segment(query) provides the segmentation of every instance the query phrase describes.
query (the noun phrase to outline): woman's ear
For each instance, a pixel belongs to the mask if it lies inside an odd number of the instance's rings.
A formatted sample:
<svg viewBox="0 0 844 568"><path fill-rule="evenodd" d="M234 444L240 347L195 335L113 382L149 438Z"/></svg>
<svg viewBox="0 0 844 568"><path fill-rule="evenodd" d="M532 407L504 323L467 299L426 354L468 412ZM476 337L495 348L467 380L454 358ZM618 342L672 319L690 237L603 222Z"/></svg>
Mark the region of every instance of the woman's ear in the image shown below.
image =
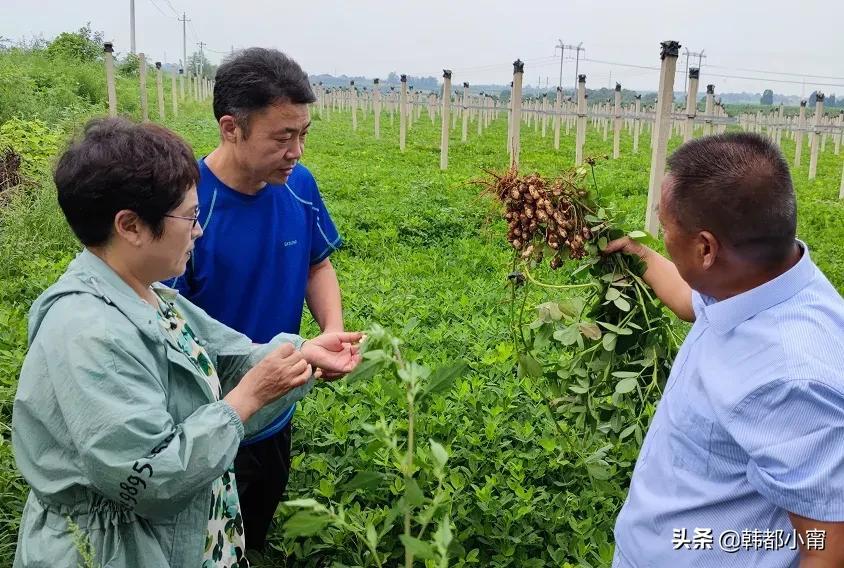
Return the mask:
<svg viewBox="0 0 844 568"><path fill-rule="evenodd" d="M720 243L714 235L708 231L701 231L698 235L698 242L697 247L700 266L704 270L708 270L714 266L718 255L720 251Z"/></svg>
<svg viewBox="0 0 844 568"><path fill-rule="evenodd" d="M131 245L137 247L141 246L144 241L146 231L148 230L143 222L135 212L130 210L121 210L115 215L113 229L114 235L124 240Z"/></svg>

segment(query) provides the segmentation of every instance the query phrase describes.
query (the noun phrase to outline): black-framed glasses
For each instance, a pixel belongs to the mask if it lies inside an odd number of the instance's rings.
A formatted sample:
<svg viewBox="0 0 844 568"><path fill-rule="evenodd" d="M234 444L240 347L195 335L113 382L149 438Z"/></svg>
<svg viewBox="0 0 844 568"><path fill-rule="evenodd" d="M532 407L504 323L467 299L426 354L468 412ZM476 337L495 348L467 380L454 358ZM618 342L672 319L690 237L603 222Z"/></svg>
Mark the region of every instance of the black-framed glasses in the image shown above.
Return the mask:
<svg viewBox="0 0 844 568"><path fill-rule="evenodd" d="M192 221L191 229L195 228L198 222L200 214L199 208L197 208L195 216L192 217L180 216L168 214L162 215L165 217L187 220Z"/></svg>

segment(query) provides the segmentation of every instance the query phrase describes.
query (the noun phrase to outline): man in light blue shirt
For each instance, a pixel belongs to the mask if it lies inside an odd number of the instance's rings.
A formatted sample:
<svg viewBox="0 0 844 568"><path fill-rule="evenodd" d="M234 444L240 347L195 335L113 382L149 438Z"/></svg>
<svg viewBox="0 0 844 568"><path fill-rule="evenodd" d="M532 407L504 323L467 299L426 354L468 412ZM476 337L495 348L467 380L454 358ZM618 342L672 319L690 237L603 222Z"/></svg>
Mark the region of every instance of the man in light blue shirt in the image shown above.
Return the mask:
<svg viewBox="0 0 844 568"><path fill-rule="evenodd" d="M699 139L682 146L670 159L659 208L666 249L674 262L626 238L610 244L608 252L620 250L640 256L647 264L645 279L669 308L693 325L678 355L636 464L628 496L615 526L616 547L614 568L671 567L844 567L844 300L813 263L807 245L796 239L796 204L788 166L779 151L768 139L753 134L729 134Z"/></svg>

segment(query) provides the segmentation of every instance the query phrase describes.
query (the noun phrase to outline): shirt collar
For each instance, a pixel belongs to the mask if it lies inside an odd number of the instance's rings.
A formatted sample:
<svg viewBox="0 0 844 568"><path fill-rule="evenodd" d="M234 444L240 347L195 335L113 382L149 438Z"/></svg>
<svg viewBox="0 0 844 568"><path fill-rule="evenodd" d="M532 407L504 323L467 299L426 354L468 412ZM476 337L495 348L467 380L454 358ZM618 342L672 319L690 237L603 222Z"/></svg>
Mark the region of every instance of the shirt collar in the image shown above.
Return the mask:
<svg viewBox="0 0 844 568"><path fill-rule="evenodd" d="M809 284L815 276L816 268L810 257L809 250L805 243L797 240L803 254L797 263L787 271L775 278L757 287L722 301L717 301L713 298L701 295L704 305L697 315L702 314L716 332L723 335L731 331L740 324L766 310L791 298Z"/></svg>

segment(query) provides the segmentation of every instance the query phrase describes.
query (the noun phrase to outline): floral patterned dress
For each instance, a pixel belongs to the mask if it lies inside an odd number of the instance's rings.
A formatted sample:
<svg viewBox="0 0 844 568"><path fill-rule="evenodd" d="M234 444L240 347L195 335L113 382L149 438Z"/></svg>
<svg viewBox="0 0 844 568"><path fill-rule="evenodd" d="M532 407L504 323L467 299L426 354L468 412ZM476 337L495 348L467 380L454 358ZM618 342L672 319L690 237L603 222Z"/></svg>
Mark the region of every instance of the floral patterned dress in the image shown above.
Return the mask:
<svg viewBox="0 0 844 568"><path fill-rule="evenodd" d="M241 511L234 472L232 464L222 476L214 481L211 488L212 497L205 542L205 548L201 568L249 568L249 563L245 556L245 538ZM159 321L163 329L175 342L181 350L196 367L205 379L216 401L221 397L221 385L216 371L210 358L204 349L197 341L194 333L188 324L168 301L156 292L159 299L157 312Z"/></svg>

